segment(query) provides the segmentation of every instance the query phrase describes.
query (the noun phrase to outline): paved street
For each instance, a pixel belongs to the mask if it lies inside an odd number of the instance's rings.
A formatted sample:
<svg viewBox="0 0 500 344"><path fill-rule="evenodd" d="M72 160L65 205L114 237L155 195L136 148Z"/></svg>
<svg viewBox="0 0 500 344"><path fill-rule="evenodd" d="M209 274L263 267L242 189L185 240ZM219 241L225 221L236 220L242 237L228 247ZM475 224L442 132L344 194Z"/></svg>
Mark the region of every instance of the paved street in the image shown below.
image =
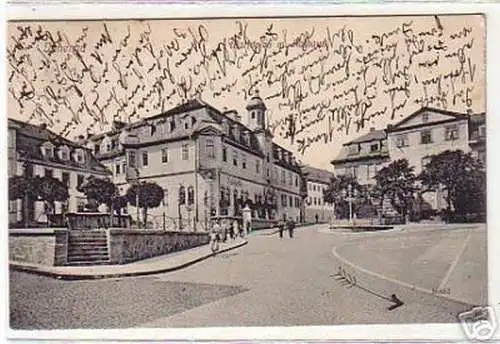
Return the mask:
<svg viewBox="0 0 500 344"><path fill-rule="evenodd" d="M486 288L486 231L484 226L445 230L429 229L375 233L329 233L324 226L312 226L297 230L294 240L276 235L255 235L250 237L248 245L175 272L144 277L89 281L64 281L11 271L10 298L11 327L17 329L163 327L216 326L273 326L437 322L455 322L457 313L471 308L467 303L485 304L487 299ZM359 287L344 286L332 277L340 266L355 278ZM405 305L389 311L391 294L395 294ZM457 300L447 299L425 292L437 288L446 296Z"/></svg>

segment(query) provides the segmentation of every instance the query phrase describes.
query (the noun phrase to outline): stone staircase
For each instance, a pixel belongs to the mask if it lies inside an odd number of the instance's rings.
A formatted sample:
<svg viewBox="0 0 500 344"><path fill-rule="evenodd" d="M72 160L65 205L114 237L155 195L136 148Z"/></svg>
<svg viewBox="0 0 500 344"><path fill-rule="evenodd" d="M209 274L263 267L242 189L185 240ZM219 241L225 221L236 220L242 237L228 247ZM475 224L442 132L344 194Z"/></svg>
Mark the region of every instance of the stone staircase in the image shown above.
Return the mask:
<svg viewBox="0 0 500 344"><path fill-rule="evenodd" d="M109 264L109 252L108 241L106 231L102 230L70 230L68 238L68 256L67 265L73 266L92 265L102 265Z"/></svg>

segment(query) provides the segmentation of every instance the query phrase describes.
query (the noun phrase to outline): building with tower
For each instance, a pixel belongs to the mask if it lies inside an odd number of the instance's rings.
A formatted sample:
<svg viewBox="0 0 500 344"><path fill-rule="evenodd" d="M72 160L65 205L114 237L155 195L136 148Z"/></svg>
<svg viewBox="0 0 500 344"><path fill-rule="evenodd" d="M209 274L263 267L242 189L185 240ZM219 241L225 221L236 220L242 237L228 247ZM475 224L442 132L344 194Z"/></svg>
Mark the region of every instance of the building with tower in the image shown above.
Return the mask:
<svg viewBox="0 0 500 344"><path fill-rule="evenodd" d="M162 206L150 210L151 225L159 225L165 216L169 221L181 224L183 228L205 228L211 216L224 216L241 218L243 208L248 206L256 223L267 223L285 216L298 221L302 202L300 191L301 170L292 152L273 142L273 136L267 127L266 106L257 92L248 102L244 116L233 110L219 110L199 99L193 99L163 113L129 124L115 122L111 131L88 137L85 145L93 151L98 160L111 171L114 183L118 185L121 193L125 193L129 186L127 175L134 175L139 181L153 181L163 188L165 196ZM135 218L135 209L131 207L127 211Z"/></svg>

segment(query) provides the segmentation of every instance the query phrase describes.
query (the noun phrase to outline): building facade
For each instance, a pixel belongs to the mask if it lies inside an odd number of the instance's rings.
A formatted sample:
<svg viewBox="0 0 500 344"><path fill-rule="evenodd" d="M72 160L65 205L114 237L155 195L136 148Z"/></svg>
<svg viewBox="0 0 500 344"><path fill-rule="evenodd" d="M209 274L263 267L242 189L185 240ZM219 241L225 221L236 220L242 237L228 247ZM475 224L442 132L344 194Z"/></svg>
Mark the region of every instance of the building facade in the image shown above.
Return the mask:
<svg viewBox="0 0 500 344"><path fill-rule="evenodd" d="M432 156L447 150L461 150L474 156L484 163L486 162L486 131L485 114L469 115L438 109L422 108L397 123L390 125L384 130L375 130L371 129L369 133L344 145L338 157L331 162L335 168L335 174L353 173L361 184L370 184L376 181L372 178L378 170L391 162L401 159L407 159L417 175L421 172ZM446 194L442 189L435 192L429 192L422 195L423 199L434 209L438 210L446 208ZM376 167L369 172L367 160ZM376 149L375 142L379 142L380 150Z"/></svg>
<svg viewBox="0 0 500 344"><path fill-rule="evenodd" d="M376 130L371 127L368 133L343 145L339 154L332 162L334 169L336 175L350 175L356 177L360 184L375 184L374 176L389 160L389 151L387 141L387 135L385 130Z"/></svg>
<svg viewBox="0 0 500 344"><path fill-rule="evenodd" d="M222 216L241 217L243 208L247 206L251 209L253 219L274 220L286 217L299 221L302 202L300 190L300 168L291 152L273 142L273 136L267 128L265 104L257 94L249 100L246 113L243 117L235 110L218 110L197 98L164 113L129 124L115 122L113 130L102 134L91 136L87 141L87 145L101 162L111 170L114 183L119 187L121 193L125 193L134 180L155 182L163 188L165 196L161 206L150 210L153 226L158 225L165 215L168 219L178 221L185 228L204 228L212 216ZM135 218L134 208L129 207L128 212Z"/></svg>
<svg viewBox="0 0 500 344"><path fill-rule="evenodd" d="M334 175L330 172L325 170L316 168L309 166L303 166L302 171L305 177L307 188L307 197L305 203L305 222L330 222L334 217L334 205L324 201L324 191L328 188L330 181Z"/></svg>
<svg viewBox="0 0 500 344"><path fill-rule="evenodd" d="M77 187L90 175L101 178L105 178L111 176L106 168L96 160L91 151L85 147L68 140L48 130L44 125L38 126L11 119L8 119L8 178L17 175L40 176L51 176L60 180L68 186L69 198L65 203L55 201L55 214L61 214L67 211L72 212L83 211L86 203L86 197L77 191ZM47 217L44 202L40 201L30 200L26 203L22 200L9 201L9 224L21 224L26 223L24 216L28 216L27 223L47 223Z"/></svg>

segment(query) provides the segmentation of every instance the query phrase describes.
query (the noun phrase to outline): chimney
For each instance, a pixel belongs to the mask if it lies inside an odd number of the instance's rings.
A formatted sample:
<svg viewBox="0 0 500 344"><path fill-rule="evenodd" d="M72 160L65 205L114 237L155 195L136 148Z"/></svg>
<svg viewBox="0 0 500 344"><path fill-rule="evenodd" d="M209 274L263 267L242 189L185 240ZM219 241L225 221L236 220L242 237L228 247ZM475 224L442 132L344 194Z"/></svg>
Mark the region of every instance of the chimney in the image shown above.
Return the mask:
<svg viewBox="0 0 500 344"><path fill-rule="evenodd" d="M119 130L123 128L126 124L126 123L120 121L114 120L112 124L112 129L115 130Z"/></svg>
<svg viewBox="0 0 500 344"><path fill-rule="evenodd" d="M46 123L42 123L38 126L43 130L46 130L47 128L47 124Z"/></svg>
<svg viewBox="0 0 500 344"><path fill-rule="evenodd" d="M393 126L392 124L388 124L387 127L387 132L390 132L392 130Z"/></svg>
<svg viewBox="0 0 500 344"><path fill-rule="evenodd" d="M376 128L372 127L370 128L370 132L372 132L376 130L374 129Z"/></svg>

